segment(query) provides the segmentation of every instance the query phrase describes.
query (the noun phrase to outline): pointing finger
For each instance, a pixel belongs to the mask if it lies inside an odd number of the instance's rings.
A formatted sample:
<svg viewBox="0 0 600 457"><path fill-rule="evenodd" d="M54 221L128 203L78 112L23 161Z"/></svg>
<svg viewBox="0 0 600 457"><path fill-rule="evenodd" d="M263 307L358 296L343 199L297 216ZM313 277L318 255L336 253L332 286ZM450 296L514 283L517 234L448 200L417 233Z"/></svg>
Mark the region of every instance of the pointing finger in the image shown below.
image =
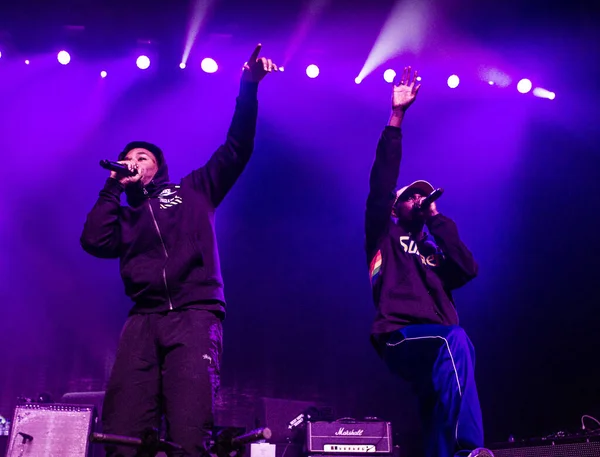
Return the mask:
<svg viewBox="0 0 600 457"><path fill-rule="evenodd" d="M262 46L263 45L259 43L254 50L251 55L248 61L248 64L252 64L255 63L261 50Z"/></svg>

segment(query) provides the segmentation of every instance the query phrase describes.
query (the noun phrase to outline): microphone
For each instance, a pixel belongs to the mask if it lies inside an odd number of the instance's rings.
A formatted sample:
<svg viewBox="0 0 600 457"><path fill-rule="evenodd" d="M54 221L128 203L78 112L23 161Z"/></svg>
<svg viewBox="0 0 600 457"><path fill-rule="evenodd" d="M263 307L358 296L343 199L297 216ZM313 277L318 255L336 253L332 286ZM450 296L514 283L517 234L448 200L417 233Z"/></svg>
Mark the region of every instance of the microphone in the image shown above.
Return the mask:
<svg viewBox="0 0 600 457"><path fill-rule="evenodd" d="M99 164L103 168L112 171L114 171L121 175L125 177L137 175L138 171L137 170L131 171L127 166L114 161L105 160L101 160Z"/></svg>
<svg viewBox="0 0 600 457"><path fill-rule="evenodd" d="M443 188L437 188L432 192L424 199L421 202L417 207L419 209L424 209L428 207L435 201L443 194L444 190Z"/></svg>
<svg viewBox="0 0 600 457"><path fill-rule="evenodd" d="M93 443L101 443L126 446L146 450L150 450L158 452L166 452L176 450L182 450L181 446L175 443L159 439L157 433L152 430L144 430L145 434L143 438L139 438L110 434L99 433L95 432L90 435L90 441ZM144 454L142 455L157 455L154 453Z"/></svg>
<svg viewBox="0 0 600 457"><path fill-rule="evenodd" d="M233 438L231 443L235 447L262 440L267 440L271 438L272 434L271 430L267 427L253 430L243 435L238 436Z"/></svg>

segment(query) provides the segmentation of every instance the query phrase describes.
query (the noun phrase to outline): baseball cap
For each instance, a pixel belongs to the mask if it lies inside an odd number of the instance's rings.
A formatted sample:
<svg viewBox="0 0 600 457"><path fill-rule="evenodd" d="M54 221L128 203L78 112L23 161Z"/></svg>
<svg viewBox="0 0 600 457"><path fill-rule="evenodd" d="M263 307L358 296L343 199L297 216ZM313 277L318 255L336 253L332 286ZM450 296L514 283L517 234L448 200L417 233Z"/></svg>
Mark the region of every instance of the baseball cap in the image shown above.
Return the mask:
<svg viewBox="0 0 600 457"><path fill-rule="evenodd" d="M422 180L417 180L410 184L399 189L395 193L395 202L406 192L410 190L415 190L419 191L422 195L426 196L433 192L434 188L429 182Z"/></svg>

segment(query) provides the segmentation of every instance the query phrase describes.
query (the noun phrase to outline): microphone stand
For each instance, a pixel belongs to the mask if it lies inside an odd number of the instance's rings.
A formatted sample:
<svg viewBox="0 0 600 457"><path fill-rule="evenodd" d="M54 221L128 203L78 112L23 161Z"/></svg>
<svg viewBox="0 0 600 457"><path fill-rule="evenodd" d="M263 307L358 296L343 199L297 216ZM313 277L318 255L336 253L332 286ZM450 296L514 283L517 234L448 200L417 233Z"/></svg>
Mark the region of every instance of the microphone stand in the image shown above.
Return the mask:
<svg viewBox="0 0 600 457"><path fill-rule="evenodd" d="M137 449L136 457L154 457L160 452L179 451L184 449L181 446L175 443L159 439L159 433L157 429L153 428L149 428L144 431L141 439L126 436L98 433L91 434L91 442L97 443L112 444L138 448Z"/></svg>
<svg viewBox="0 0 600 457"><path fill-rule="evenodd" d="M182 451L182 447L175 443L159 439L159 431L153 427L145 430L141 439L127 436L98 433L93 433L90 438L90 442L118 445L137 448L136 457L155 457L159 452ZM236 435L237 428L226 428L219 432L215 443L210 450L206 452L206 457L211 454L215 454L219 457L232 457L237 456L241 457L245 452L245 445L250 443L268 439L272 436L271 430L265 427L240 435Z"/></svg>

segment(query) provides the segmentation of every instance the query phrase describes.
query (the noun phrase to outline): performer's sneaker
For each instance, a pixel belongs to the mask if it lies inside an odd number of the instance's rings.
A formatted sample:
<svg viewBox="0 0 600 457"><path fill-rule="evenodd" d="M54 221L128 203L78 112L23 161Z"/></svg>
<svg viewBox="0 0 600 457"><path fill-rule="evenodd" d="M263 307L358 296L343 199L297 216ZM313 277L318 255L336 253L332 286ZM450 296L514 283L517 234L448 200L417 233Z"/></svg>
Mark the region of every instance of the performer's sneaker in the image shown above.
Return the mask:
<svg viewBox="0 0 600 457"><path fill-rule="evenodd" d="M494 454L489 449L485 448L478 448L474 450L467 456L470 457L494 457Z"/></svg>

